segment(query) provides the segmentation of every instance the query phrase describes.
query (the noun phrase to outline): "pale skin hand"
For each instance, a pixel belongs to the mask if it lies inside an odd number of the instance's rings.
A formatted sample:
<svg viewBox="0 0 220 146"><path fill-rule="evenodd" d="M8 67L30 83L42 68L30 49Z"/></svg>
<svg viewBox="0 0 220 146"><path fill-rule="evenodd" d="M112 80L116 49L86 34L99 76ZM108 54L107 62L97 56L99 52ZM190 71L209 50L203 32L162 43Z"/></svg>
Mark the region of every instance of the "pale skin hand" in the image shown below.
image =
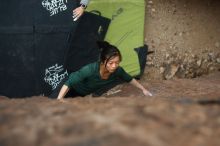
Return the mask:
<svg viewBox="0 0 220 146"><path fill-rule="evenodd" d="M73 10L73 18L77 19L76 20L80 18L84 12L84 8L80 6L81 7L77 7L77 8Z"/></svg>
<svg viewBox="0 0 220 146"><path fill-rule="evenodd" d="M65 85L63 85L61 89L57 98L57 100L62 101L60 102L65 102L64 99L65 94L66 95L69 90L69 87Z"/></svg>
<svg viewBox="0 0 220 146"><path fill-rule="evenodd" d="M139 83L136 79L132 79L130 83L134 86L142 90L143 94L146 96L152 96L152 94Z"/></svg>

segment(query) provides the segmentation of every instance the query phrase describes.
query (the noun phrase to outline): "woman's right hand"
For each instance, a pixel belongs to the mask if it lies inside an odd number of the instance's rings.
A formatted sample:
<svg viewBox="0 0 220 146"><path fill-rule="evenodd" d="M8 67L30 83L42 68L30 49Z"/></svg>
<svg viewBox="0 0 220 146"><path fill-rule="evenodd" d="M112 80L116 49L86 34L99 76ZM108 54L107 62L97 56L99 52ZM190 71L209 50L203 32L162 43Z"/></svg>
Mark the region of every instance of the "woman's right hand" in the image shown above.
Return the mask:
<svg viewBox="0 0 220 146"><path fill-rule="evenodd" d="M69 87L65 85L63 85L61 89L57 98L57 100L61 101L62 102L66 102L64 99L64 98L66 94L69 90Z"/></svg>
<svg viewBox="0 0 220 146"><path fill-rule="evenodd" d="M57 100L63 103L64 103L66 102L67 101L62 98L58 98Z"/></svg>

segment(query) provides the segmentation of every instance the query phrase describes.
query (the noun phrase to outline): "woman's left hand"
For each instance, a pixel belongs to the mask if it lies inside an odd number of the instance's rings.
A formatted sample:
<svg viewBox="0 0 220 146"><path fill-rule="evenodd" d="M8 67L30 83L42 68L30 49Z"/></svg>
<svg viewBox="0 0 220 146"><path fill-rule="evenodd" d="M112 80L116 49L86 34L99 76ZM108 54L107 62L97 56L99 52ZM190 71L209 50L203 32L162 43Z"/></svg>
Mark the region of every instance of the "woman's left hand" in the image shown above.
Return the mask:
<svg viewBox="0 0 220 146"><path fill-rule="evenodd" d="M151 94L148 90L144 89L146 90L143 90L143 94L146 96L153 96L152 93Z"/></svg>
<svg viewBox="0 0 220 146"><path fill-rule="evenodd" d="M84 8L80 6L81 7L77 7L77 8L73 10L73 17L74 21L78 20L82 15L84 12Z"/></svg>

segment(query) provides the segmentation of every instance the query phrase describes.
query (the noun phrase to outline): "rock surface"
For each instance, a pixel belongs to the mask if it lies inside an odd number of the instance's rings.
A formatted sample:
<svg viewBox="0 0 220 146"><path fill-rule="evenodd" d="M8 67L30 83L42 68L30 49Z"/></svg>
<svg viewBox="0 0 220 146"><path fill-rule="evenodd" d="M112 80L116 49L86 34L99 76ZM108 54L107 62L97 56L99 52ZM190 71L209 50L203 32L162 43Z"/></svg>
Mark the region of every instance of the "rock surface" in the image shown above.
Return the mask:
<svg viewBox="0 0 220 146"><path fill-rule="evenodd" d="M186 0L149 0L146 4L145 41L149 46L149 51L154 51L154 53L148 56L145 73L141 81L153 94L153 97L144 97L140 91L127 84L124 84L116 87L101 97L93 98L89 96L85 97L69 98L63 103L43 97L32 97L24 99L10 99L6 97L0 97L0 146L106 146L220 146L220 66L220 8L220 1L216 0L196 0L192 1Z"/></svg>
<svg viewBox="0 0 220 146"><path fill-rule="evenodd" d="M0 97L0 146L47 146L51 145L58 146L147 146L219 146L220 126L220 72L208 76L204 76L194 79L177 79L160 81L154 80L142 81L142 84L146 87L153 93L154 97L144 97L140 91L128 84L124 84L116 88L119 92L105 96L96 98L88 97L67 98L65 103L43 97L33 97L25 99L9 99L6 97Z"/></svg>
<svg viewBox="0 0 220 146"><path fill-rule="evenodd" d="M146 2L146 8L145 33L145 42L149 47L149 51L154 51L154 53L149 55L147 61L148 60L146 73L148 78L161 79L184 78L193 78L220 70L220 8L220 0L195 0L191 1L185 0L151 0ZM160 72L162 68L165 72Z"/></svg>

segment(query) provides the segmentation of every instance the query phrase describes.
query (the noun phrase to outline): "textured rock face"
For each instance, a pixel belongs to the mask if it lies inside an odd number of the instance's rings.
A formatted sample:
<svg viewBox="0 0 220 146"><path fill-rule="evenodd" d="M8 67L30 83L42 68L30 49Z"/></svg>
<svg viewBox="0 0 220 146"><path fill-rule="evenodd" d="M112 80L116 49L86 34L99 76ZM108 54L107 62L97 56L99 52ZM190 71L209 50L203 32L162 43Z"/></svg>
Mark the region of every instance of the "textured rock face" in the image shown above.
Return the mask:
<svg viewBox="0 0 220 146"><path fill-rule="evenodd" d="M69 98L63 103L43 97L33 97L25 99L9 99L6 97L0 97L0 146L220 146L220 72L219 74L220 54L219 50L220 44L220 11L219 7L220 1L216 0L196 0L192 1L186 0L149 0L146 5L147 9L146 29L146 38L145 42L149 45L149 50L155 53L150 55L149 54L146 71L141 81L153 94L153 97L144 97L140 91L127 84L119 86L110 91L102 97L97 98L93 98L89 96L84 98ZM172 79L170 80L147 80L152 78L161 79ZM199 78L191 79L176 79L179 78L192 78L200 76ZM208 76L201 76L213 72L217 72Z"/></svg>
<svg viewBox="0 0 220 146"><path fill-rule="evenodd" d="M192 1L184 0L169 0L165 1L159 0L150 0L146 2L146 9L147 7L146 16L147 18L145 22L145 41L148 45L150 51L154 51L154 54L149 55L148 58L147 68L146 72L149 78L165 79L178 78L193 78L214 72L220 69L220 8L219 10L220 0L196 0Z"/></svg>
<svg viewBox="0 0 220 146"><path fill-rule="evenodd" d="M172 54L167 54L167 55L166 59L161 67L161 74L163 75L164 79L170 79L174 77L181 78L194 78L202 75L211 73L219 70L220 68L220 63L218 63L220 57L220 53L215 54L213 53L207 53L206 56L202 57L188 53L186 53L183 55L182 55L175 53L170 53Z"/></svg>
<svg viewBox="0 0 220 146"><path fill-rule="evenodd" d="M130 85L126 84L116 88L121 91L104 97L95 98L87 97L68 98L65 103L43 97L33 97L25 99L9 99L6 97L0 97L0 146L46 146L50 145L61 146L138 146L199 146L204 145L219 146L220 126L220 73L218 73L191 80L189 79L179 79L163 81L150 80L142 83L153 93L154 97L144 97L141 92L135 89Z"/></svg>

